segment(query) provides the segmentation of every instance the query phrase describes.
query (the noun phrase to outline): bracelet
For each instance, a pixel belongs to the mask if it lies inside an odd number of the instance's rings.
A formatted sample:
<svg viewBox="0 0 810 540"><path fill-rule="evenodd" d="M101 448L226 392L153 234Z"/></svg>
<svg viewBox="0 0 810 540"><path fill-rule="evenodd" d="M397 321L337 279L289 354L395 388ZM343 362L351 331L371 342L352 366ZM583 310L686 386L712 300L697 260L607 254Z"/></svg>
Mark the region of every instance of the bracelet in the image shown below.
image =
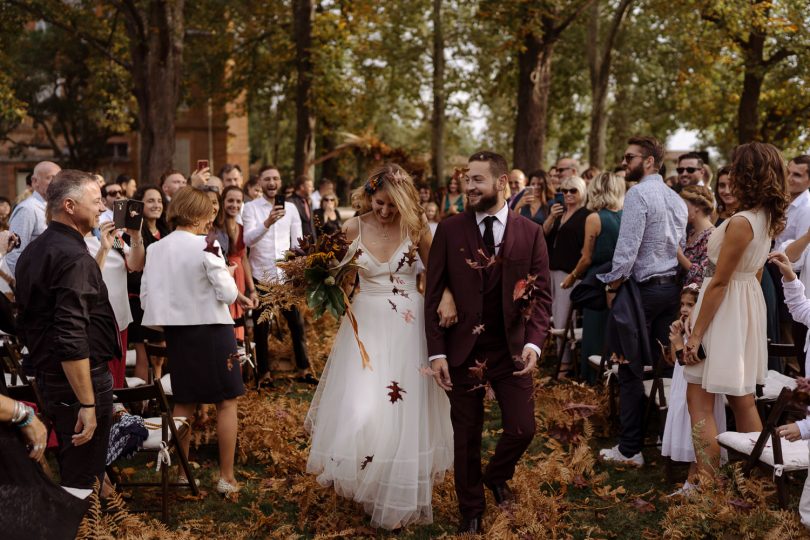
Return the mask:
<svg viewBox="0 0 810 540"><path fill-rule="evenodd" d="M17 423L17 427L21 429L26 427L32 423L35 417L35 413L33 409L29 406L25 406L26 412L26 416L22 422Z"/></svg>
<svg viewBox="0 0 810 540"><path fill-rule="evenodd" d="M25 409L23 404L18 401L14 401L14 410L12 414L11 421L14 425L18 423L24 418L25 413Z"/></svg>
<svg viewBox="0 0 810 540"><path fill-rule="evenodd" d="M95 403L91 404L87 404L79 403L81 409L82 408L95 408L96 406L96 404Z"/></svg>
<svg viewBox="0 0 810 540"><path fill-rule="evenodd" d="M140 247L144 245L144 243L143 239L142 239L138 241L132 240L130 244L130 247Z"/></svg>

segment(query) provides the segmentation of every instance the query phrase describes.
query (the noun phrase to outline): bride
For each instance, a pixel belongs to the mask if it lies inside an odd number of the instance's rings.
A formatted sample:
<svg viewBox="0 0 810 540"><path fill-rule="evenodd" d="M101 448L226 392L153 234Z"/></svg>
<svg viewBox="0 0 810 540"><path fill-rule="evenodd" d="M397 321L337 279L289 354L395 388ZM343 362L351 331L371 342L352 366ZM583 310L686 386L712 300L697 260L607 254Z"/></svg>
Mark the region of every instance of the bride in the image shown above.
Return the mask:
<svg viewBox="0 0 810 540"><path fill-rule="evenodd" d="M419 206L417 192L411 179L401 167L391 163L375 171L364 186L355 191L353 199L359 201L361 216L350 219L343 227L353 249L360 247L359 286L351 304L358 323L359 336L369 355L372 369L363 369L360 352L349 321L344 317L306 419L312 441L306 472L317 474L319 483L333 486L337 493L363 504L373 526L393 529L416 523L432 523L431 497L434 479L440 478L453 464L452 433L448 398L430 378L423 317L423 297L417 290L417 253L426 264L432 236ZM451 296L445 305L452 306Z"/></svg>

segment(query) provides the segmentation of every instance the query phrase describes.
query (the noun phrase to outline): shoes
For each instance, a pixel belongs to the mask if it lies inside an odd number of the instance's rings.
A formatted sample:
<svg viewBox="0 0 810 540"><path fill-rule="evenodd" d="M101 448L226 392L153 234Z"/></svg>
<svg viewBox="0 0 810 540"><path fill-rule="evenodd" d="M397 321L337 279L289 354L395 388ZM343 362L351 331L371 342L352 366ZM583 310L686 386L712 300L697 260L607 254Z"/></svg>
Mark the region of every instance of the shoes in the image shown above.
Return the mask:
<svg viewBox="0 0 810 540"><path fill-rule="evenodd" d="M294 380L297 382L314 385L316 385L319 383L318 379L314 377L311 373L306 373L305 375L296 377Z"/></svg>
<svg viewBox="0 0 810 540"><path fill-rule="evenodd" d="M697 489L697 484L690 483L688 480L684 482L683 486L674 492L667 496L671 498L678 497L688 497L691 493Z"/></svg>
<svg viewBox="0 0 810 540"><path fill-rule="evenodd" d="M486 487L492 491L496 503L500 506L505 503L513 503L515 499L514 494L505 482L495 483L484 482Z"/></svg>
<svg viewBox="0 0 810 540"><path fill-rule="evenodd" d="M183 474L182 473L178 475L177 480L177 484L182 486L189 485L189 481L187 477ZM201 486L200 485L200 480L198 479L194 479L194 482L197 487Z"/></svg>
<svg viewBox="0 0 810 540"><path fill-rule="evenodd" d="M638 453L633 456L629 457L624 456L619 450L619 444L614 447L600 450L599 454L599 458L603 461L608 463L628 465L633 466L640 467L644 466L644 458L641 452Z"/></svg>
<svg viewBox="0 0 810 540"><path fill-rule="evenodd" d="M483 516L479 515L472 518L462 518L461 522L457 531L459 535L460 534L479 534L483 532L482 525L482 517Z"/></svg>
<svg viewBox="0 0 810 540"><path fill-rule="evenodd" d="M222 495L229 495L237 493L240 491L240 488L220 478L216 486L216 491Z"/></svg>

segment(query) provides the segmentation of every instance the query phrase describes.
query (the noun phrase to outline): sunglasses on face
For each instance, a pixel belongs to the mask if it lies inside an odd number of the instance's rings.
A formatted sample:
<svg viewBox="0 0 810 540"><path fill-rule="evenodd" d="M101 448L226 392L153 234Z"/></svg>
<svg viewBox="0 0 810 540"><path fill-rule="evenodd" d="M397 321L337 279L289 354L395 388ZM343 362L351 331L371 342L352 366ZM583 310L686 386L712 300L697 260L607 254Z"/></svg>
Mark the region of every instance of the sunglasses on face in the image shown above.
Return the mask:
<svg viewBox="0 0 810 540"><path fill-rule="evenodd" d="M123 193L122 191L109 191L109 190L105 193L107 193L107 196L117 197Z"/></svg>
<svg viewBox="0 0 810 540"><path fill-rule="evenodd" d="M683 174L685 172L691 174L695 173L697 171L702 170L702 169L695 167L677 167L675 171L679 174Z"/></svg>
<svg viewBox="0 0 810 540"><path fill-rule="evenodd" d="M334 198L330 197L327 197L322 199L322 200L328 202L334 202L337 200Z"/></svg>
<svg viewBox="0 0 810 540"><path fill-rule="evenodd" d="M578 193L578 190L576 189L559 189L558 192L564 194L573 194L571 195Z"/></svg>
<svg viewBox="0 0 810 540"><path fill-rule="evenodd" d="M628 163L637 157L645 158L645 155L628 153L623 156L623 161Z"/></svg>

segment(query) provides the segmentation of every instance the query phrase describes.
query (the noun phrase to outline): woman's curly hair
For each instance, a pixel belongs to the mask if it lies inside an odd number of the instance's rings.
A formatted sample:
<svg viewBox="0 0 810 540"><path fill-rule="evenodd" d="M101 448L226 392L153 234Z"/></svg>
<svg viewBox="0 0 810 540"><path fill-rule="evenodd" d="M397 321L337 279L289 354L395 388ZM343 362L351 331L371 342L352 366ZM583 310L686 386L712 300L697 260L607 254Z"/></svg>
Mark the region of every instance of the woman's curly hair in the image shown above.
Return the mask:
<svg viewBox="0 0 810 540"><path fill-rule="evenodd" d="M771 237L776 237L784 230L789 199L787 192L787 168L785 162L777 148L767 143L753 142L737 146L733 152L729 175L733 195L739 202L738 211L760 208L768 213L770 233Z"/></svg>

